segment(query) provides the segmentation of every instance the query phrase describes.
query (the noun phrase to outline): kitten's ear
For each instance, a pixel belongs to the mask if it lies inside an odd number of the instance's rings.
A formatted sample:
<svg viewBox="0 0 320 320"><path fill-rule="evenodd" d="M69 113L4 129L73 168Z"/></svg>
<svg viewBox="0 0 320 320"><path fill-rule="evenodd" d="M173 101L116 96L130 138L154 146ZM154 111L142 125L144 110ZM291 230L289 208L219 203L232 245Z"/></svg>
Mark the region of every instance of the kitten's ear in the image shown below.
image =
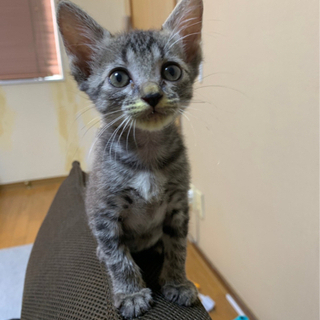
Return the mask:
<svg viewBox="0 0 320 320"><path fill-rule="evenodd" d="M191 62L197 55L201 53L200 43L201 41L202 17L203 15L203 0L181 0L177 5L171 14L168 18L163 25L163 29L168 30L173 33L178 33L181 38L184 47L188 62Z"/></svg>
<svg viewBox="0 0 320 320"><path fill-rule="evenodd" d="M59 27L70 62L72 72L74 76L79 83L87 79L91 72L91 62L96 49L99 43L108 32L105 30L85 12L73 3L68 1L60 1L57 10L57 19Z"/></svg>

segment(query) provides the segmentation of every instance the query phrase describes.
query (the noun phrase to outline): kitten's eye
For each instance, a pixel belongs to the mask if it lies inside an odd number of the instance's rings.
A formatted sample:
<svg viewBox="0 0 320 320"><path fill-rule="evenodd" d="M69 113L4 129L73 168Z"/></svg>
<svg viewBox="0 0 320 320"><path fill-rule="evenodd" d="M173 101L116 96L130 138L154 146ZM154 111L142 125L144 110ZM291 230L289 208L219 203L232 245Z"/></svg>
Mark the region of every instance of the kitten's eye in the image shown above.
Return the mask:
<svg viewBox="0 0 320 320"><path fill-rule="evenodd" d="M130 78L127 73L123 70L115 70L109 77L109 82L115 87L119 87L117 88L123 87L129 84L130 80Z"/></svg>
<svg viewBox="0 0 320 320"><path fill-rule="evenodd" d="M170 81L176 81L181 77L182 71L177 65L173 64L171 65L165 65L163 68L162 73L162 77L167 80Z"/></svg>

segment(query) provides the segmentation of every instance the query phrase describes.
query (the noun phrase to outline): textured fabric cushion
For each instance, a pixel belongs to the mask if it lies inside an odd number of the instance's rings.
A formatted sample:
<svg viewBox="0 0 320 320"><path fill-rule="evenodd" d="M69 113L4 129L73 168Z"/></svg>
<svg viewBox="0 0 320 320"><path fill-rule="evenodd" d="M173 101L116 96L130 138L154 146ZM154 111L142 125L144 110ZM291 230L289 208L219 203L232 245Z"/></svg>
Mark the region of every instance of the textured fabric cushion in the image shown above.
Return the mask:
<svg viewBox="0 0 320 320"><path fill-rule="evenodd" d="M105 268L96 257L96 243L87 224L84 205L84 196L85 175L81 170L79 163L75 162L69 176L63 183L60 188L40 229L32 251L27 270L24 289L22 312L21 320L58 320L70 319L79 320L86 319L105 320L122 319L117 310L113 307L112 298L111 283ZM159 291L157 280L162 264L162 256L150 250L135 255L134 258L142 270L143 275L149 287L153 289L155 303L151 310L139 319L154 319L210 320L209 316L199 301L192 307L182 307L164 300Z"/></svg>

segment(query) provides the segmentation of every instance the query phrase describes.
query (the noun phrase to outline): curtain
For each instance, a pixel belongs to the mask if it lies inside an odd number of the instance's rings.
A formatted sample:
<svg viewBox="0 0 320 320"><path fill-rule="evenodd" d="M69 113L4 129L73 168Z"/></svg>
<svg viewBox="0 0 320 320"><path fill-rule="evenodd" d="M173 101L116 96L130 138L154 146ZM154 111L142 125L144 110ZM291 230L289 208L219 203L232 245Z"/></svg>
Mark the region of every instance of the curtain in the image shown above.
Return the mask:
<svg viewBox="0 0 320 320"><path fill-rule="evenodd" d="M57 54L52 13L51 0L0 0L0 80L23 79L45 77L60 74L60 68Z"/></svg>

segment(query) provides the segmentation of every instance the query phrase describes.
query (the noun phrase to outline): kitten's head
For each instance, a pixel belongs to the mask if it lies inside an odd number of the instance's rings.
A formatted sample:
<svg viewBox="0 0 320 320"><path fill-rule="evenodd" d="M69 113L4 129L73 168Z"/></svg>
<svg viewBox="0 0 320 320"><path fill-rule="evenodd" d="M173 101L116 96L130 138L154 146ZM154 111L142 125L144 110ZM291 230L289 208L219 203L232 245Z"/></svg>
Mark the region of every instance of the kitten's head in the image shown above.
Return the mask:
<svg viewBox="0 0 320 320"><path fill-rule="evenodd" d="M173 121L189 103L192 97L192 85L198 73L199 65L201 61L201 46L200 48L203 9L202 0L181 0L160 30L143 31L139 30L113 35L99 25L87 14L75 5L68 1L60 2L58 8L58 22L70 63L72 73L78 83L80 89L86 92L91 98L102 115L116 124L122 122L134 122L138 128L151 131L161 129Z"/></svg>

